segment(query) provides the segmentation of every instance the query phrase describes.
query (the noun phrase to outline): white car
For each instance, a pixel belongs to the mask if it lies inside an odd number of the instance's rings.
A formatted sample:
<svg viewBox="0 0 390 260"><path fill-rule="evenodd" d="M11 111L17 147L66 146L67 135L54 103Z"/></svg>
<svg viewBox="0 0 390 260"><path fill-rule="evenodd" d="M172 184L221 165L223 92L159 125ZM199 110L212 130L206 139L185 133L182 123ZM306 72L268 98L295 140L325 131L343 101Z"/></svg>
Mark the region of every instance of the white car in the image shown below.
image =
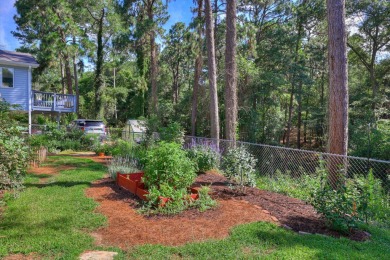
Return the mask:
<svg viewBox="0 0 390 260"><path fill-rule="evenodd" d="M86 134L95 134L100 135L101 139L105 139L107 135L107 130L105 125L103 121L101 120L81 119L77 119L79 120L74 120L71 125L71 128L77 128L81 130Z"/></svg>

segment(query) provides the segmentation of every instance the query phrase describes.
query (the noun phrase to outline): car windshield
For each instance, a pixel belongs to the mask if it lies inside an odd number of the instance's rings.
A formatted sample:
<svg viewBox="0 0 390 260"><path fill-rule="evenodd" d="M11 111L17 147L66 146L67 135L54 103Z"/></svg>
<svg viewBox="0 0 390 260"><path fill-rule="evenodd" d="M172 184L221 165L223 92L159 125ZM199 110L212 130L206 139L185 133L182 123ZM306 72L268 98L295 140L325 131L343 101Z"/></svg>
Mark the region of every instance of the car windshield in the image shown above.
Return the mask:
<svg viewBox="0 0 390 260"><path fill-rule="evenodd" d="M94 126L98 126L100 127L104 125L103 122L99 121L85 121L85 126L88 127Z"/></svg>

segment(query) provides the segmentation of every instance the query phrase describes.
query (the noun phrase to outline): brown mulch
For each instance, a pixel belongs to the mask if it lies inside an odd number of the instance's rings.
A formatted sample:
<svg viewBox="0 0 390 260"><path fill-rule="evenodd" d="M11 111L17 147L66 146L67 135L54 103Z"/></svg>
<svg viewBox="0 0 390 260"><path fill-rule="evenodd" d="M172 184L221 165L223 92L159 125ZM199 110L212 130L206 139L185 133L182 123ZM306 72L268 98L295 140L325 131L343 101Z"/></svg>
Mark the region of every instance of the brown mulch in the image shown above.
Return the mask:
<svg viewBox="0 0 390 260"><path fill-rule="evenodd" d="M128 191L119 188L111 179L107 178L94 183L86 192L87 196L93 198L100 203L98 211L108 217L108 226L100 229L92 234L95 238L98 245L113 246L118 246L124 249L130 246L145 244L160 244L174 246L196 241L200 241L208 239L219 239L228 237L230 228L239 224L261 221L277 222L275 218L263 211L261 207L253 205L245 201L232 199L226 200L219 200L219 205L215 208L202 213L195 209L189 210L174 216L158 216L148 217L137 213L138 199Z"/></svg>
<svg viewBox="0 0 390 260"><path fill-rule="evenodd" d="M239 224L261 221L272 222L297 232L316 233L340 238L341 234L327 228L323 219L312 206L300 200L276 193L255 188L246 188L245 193L240 193L230 188L225 177L215 172L210 172L198 175L194 187L209 185L212 191L211 196L220 203L217 208L201 213L195 208L174 216L159 216L147 217L138 213L139 201L137 197L119 187L109 178L103 179L93 184L86 192L87 196L91 197L100 203L98 211L108 217L108 226L93 233L98 245L114 245L123 248L130 246L142 244L160 244L173 246L195 241L200 241L208 239L218 239L227 237L231 228ZM361 241L367 240L368 236L364 232L356 230L350 235L350 239Z"/></svg>

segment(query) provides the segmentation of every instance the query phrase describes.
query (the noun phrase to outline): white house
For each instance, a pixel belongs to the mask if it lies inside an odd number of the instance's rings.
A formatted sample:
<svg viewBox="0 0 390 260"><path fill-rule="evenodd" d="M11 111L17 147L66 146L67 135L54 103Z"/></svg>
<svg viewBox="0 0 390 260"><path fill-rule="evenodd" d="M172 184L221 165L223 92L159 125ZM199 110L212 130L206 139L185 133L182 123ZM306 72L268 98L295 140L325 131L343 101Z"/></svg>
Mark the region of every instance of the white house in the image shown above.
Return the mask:
<svg viewBox="0 0 390 260"><path fill-rule="evenodd" d="M32 69L40 66L31 54L15 52L10 51L0 50L0 97L12 105L18 105L18 109L28 112L29 116L29 133L31 133L31 116L34 111L41 112L56 112L60 113L67 112L76 112L76 95L59 94L32 90Z"/></svg>

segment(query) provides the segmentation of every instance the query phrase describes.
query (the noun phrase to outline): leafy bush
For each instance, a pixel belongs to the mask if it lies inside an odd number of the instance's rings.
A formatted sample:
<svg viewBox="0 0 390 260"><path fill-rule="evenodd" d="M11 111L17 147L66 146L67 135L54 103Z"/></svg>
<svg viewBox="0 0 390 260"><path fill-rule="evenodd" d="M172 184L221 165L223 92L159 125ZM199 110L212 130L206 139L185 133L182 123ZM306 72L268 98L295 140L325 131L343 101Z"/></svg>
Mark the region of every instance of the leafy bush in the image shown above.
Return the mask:
<svg viewBox="0 0 390 260"><path fill-rule="evenodd" d="M373 220L388 225L389 223L390 212L389 195L384 192L382 186L381 181L373 176L372 171L365 177L357 177L350 179L344 178L343 183L338 190L334 190L329 184L327 177L327 172L322 164L319 171L320 177L320 185L316 186L312 194L311 203L316 210L324 216L327 221L328 226L343 233L348 233L357 225L358 221L366 220L364 221Z"/></svg>
<svg viewBox="0 0 390 260"><path fill-rule="evenodd" d="M351 181L351 185L356 187L357 191L359 192L359 196L357 202L357 209L359 213L359 218L367 222L370 220L376 221L390 226L390 196L384 190L380 179L374 177L374 175L371 170L366 177L362 176L356 178Z"/></svg>
<svg viewBox="0 0 390 260"><path fill-rule="evenodd" d="M48 123L46 131L44 134L33 135L29 137L29 142L32 147L39 147L43 146L47 148L49 152L53 152L67 150L80 151L78 150L88 149L90 143L93 143L93 141L85 141L91 137L86 137L82 131L78 129L75 129L68 131L62 128L59 129L57 124L52 123Z"/></svg>
<svg viewBox="0 0 390 260"><path fill-rule="evenodd" d="M255 166L257 161L246 149L241 147L236 147L238 148L233 148L229 149L227 153L224 157L222 161L222 168L226 177L230 180L234 182L239 185L240 189L243 191L245 186L255 186L256 182L255 173Z"/></svg>
<svg viewBox="0 0 390 260"><path fill-rule="evenodd" d="M209 170L218 168L219 166L220 158L220 154L213 149L213 148L209 146L197 145L188 150L187 153L188 157L194 162L198 172L199 171L204 172Z"/></svg>
<svg viewBox="0 0 390 260"><path fill-rule="evenodd" d="M133 153L133 146L131 142L126 141L119 139L114 143L114 144L110 152L111 155L114 156L128 156L128 155Z"/></svg>
<svg viewBox="0 0 390 260"><path fill-rule="evenodd" d="M345 185L341 186L338 190L334 190L327 181L323 181L324 185L319 189L315 190L313 193L313 198L311 203L315 209L325 217L327 225L333 229L345 233L349 233L352 228L356 227L357 221L358 220L355 207L357 198L356 190L350 189Z"/></svg>
<svg viewBox="0 0 390 260"><path fill-rule="evenodd" d="M186 156L186 152L182 149L180 144L162 142L147 152L145 171L145 184L150 189L154 187L158 188L162 185L166 185L174 188L178 190L187 188L192 184L196 177L194 163ZM171 194L161 194L161 195L169 198Z"/></svg>
<svg viewBox="0 0 390 260"><path fill-rule="evenodd" d="M181 144L184 143L184 131L180 124L176 122L174 122L169 124L165 127L160 127L159 130L160 138L162 141L169 142L173 142Z"/></svg>
<svg viewBox="0 0 390 260"><path fill-rule="evenodd" d="M208 186L202 186L198 191L199 199L194 201L194 205L192 206L199 208L199 211L203 212L207 210L216 206L217 204L217 202L211 198L210 194L209 196L210 191L210 187Z"/></svg>
<svg viewBox="0 0 390 260"><path fill-rule="evenodd" d="M22 185L23 181L23 176L25 175L30 155L30 151L28 146L26 146L26 143L21 134L20 128L16 126L13 122L6 119L0 118L0 190L15 190L19 189Z"/></svg>

